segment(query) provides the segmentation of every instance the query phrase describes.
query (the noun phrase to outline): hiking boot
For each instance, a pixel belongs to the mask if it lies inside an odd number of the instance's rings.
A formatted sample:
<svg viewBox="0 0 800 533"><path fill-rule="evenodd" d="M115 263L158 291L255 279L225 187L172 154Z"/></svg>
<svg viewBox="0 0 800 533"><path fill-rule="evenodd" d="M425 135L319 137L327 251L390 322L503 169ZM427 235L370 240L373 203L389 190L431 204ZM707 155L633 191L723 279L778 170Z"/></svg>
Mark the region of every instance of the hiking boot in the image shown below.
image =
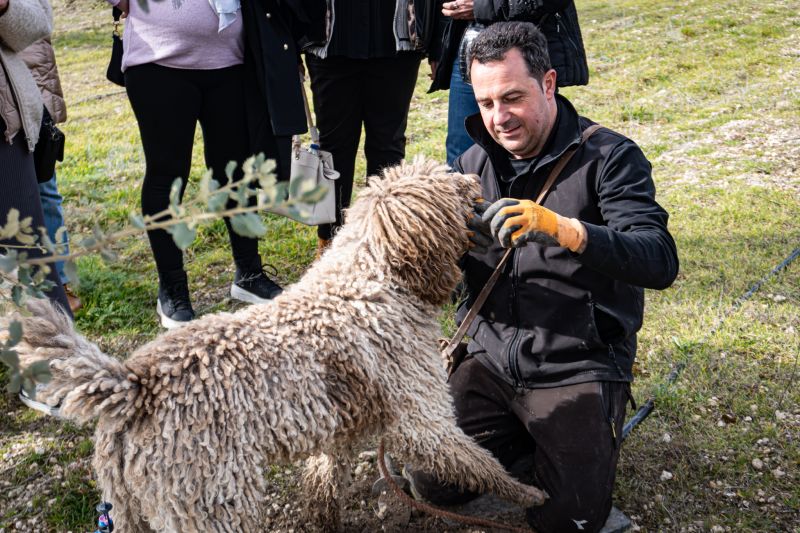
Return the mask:
<svg viewBox="0 0 800 533"><path fill-rule="evenodd" d="M159 273L159 288L157 306L157 312L160 318L161 325L167 329L171 329L179 327L194 319L195 315L191 305L186 272L182 270Z"/></svg>
<svg viewBox="0 0 800 533"><path fill-rule="evenodd" d="M80 299L72 290L68 284L63 284L63 289L65 293L67 300L69 306L73 314L82 308L82 303Z"/></svg>
<svg viewBox="0 0 800 533"><path fill-rule="evenodd" d="M275 282L266 275L264 267L261 262L260 257L252 261L249 265L237 265L234 282L232 283L230 293L232 298L240 301L257 304L267 303L274 298L283 292L283 289ZM271 269L271 273L274 277L275 273L275 268L267 265Z"/></svg>
<svg viewBox="0 0 800 533"><path fill-rule="evenodd" d="M61 419L63 418L60 413L60 403L54 406L49 405L43 402L36 400L35 398L45 385L41 384L36 384L36 390L33 397L29 395L24 389L20 390L19 395L20 401L28 407L41 412L49 416Z"/></svg>

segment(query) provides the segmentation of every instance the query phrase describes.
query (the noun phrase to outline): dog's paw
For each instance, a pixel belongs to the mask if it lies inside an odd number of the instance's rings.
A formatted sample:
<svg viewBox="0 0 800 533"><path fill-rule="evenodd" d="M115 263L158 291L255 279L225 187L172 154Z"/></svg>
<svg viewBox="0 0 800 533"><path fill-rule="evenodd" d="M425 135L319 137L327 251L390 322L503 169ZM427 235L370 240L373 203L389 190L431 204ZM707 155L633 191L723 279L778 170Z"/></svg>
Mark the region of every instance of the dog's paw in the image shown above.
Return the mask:
<svg viewBox="0 0 800 533"><path fill-rule="evenodd" d="M534 486L525 485L525 490L519 503L525 507L541 506L550 497L546 492Z"/></svg>

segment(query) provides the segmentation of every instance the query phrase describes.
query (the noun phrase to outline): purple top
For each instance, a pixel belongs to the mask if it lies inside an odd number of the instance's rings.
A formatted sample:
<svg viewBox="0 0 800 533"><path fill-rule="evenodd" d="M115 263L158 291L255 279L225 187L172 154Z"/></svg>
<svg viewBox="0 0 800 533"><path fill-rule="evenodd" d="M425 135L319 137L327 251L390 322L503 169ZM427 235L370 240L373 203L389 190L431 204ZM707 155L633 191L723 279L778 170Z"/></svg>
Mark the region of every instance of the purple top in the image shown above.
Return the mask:
<svg viewBox="0 0 800 533"><path fill-rule="evenodd" d="M124 23L122 70L137 65L153 63L171 68L205 70L223 68L243 63L244 51L243 25L241 19L241 11L237 12L236 20L222 31L218 33L219 17L207 0L166 0L148 2L149 12L145 14L137 0L129 0L130 11ZM113 6L121 0L106 0Z"/></svg>

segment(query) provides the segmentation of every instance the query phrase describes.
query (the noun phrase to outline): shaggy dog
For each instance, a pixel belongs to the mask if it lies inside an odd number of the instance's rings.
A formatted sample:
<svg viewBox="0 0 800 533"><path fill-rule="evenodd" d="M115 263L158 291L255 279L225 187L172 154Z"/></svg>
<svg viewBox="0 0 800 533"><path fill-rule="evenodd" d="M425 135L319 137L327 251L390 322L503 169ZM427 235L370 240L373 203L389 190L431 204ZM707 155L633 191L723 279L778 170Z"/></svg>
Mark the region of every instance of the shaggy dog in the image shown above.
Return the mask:
<svg viewBox="0 0 800 533"><path fill-rule="evenodd" d="M115 522L122 531L256 531L260 529L258 506L266 494L265 467L309 457L304 477L309 499L319 506L322 524L336 528L344 462L351 452L382 436L395 456L437 476L441 480L476 492L490 491L525 506L541 504L546 496L539 489L512 480L499 463L457 427L437 343L439 306L446 301L460 276L457 262L468 248L466 220L481 189L473 177L447 173L445 168L420 160L389 169L360 193L331 247L303 278L269 304L254 305L237 312L208 315L163 334L121 361L102 353L97 346L75 332L68 318L43 301L31 303L32 316L22 318L25 339L18 347L23 362L49 358L53 378L40 395L51 404L61 400L61 414L80 422L97 419L93 464L104 499L113 503Z"/></svg>

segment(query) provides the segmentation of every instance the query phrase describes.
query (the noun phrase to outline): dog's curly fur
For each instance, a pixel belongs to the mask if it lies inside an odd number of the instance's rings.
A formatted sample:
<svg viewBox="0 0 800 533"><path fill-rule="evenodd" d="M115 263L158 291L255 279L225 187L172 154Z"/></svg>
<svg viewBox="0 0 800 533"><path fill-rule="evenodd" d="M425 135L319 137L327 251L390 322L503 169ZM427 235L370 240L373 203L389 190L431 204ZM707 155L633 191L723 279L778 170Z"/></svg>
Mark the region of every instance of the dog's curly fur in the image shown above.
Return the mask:
<svg viewBox="0 0 800 533"><path fill-rule="evenodd" d="M468 246L466 222L471 202L481 193L475 177L452 174L430 162L419 160L387 170L358 195L331 247L303 278L269 304L251 306L238 312L209 315L165 333L121 361L101 353L98 347L75 332L68 318L44 301L31 303L32 316L21 316L25 337L19 348L22 362L48 358L53 378L41 395L49 402L62 401L61 413L81 423L97 419L94 466L103 497L114 504L116 525L123 531L258 531L259 515L252 510L266 495L265 467L309 457L303 483L321 511L320 525L336 526L343 465L350 451L382 436L395 456L435 475L441 480L475 491L490 491L527 506L543 503L544 492L513 480L493 457L464 434L456 424L436 341L439 331L436 315L460 276L457 262Z"/></svg>

